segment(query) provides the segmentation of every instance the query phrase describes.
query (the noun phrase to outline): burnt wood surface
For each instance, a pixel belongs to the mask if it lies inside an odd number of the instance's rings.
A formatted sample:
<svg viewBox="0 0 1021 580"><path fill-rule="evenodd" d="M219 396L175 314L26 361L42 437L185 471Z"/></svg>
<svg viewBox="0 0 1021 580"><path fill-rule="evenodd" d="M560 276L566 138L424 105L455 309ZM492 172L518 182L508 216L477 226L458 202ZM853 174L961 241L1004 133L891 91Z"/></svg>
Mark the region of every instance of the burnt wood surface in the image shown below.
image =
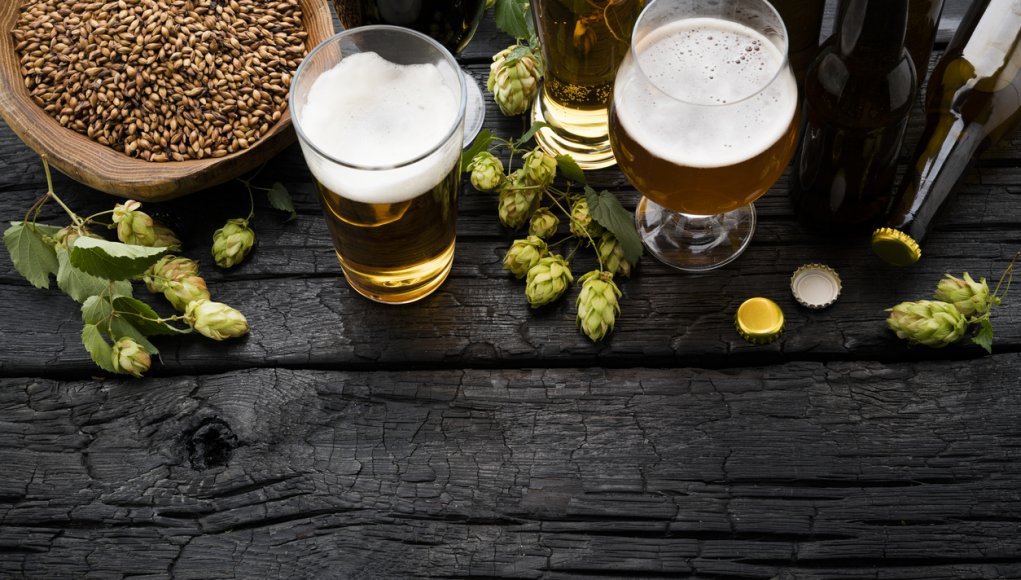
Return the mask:
<svg viewBox="0 0 1021 580"><path fill-rule="evenodd" d="M564 578L594 577L805 578L1021 578L1021 299L1012 294L994 313L994 355L966 342L944 349L910 348L885 329L885 309L901 301L928 297L945 271L996 279L1021 245L1021 132L1016 132L981 158L936 222L917 265L903 270L887 266L872 254L866 238L829 239L810 235L793 219L786 176L757 203L759 227L749 251L728 267L700 276L680 275L645 255L634 277L622 282L622 312L610 339L593 345L574 328L574 292L549 309L533 311L499 262L514 236L497 223L495 195L462 189L454 272L437 293L409 307L383 306L358 297L343 281L301 152L293 145L267 165L256 182L284 181L294 198L299 217L291 222L256 195L257 248L235 270L219 271L208 252L212 233L225 219L247 214L247 193L236 183L144 208L182 234L186 255L199 261L214 297L244 311L253 328L246 338L217 344L194 336L155 339L162 356L143 381L104 376L81 346L79 306L56 289L35 290L16 273L5 251L0 262L0 577L301 578L449 577ZM18 221L47 188L39 159L0 121L0 222ZM744 299L761 294L778 301L788 318L782 339L765 347L745 343L733 328L733 312ZM844 293L832 308L812 312L795 304L787 284L796 266L822 261L841 272ZM490 56L509 42L488 19L460 59L484 83ZM118 201L56 174L56 191L80 214L104 211ZM633 208L639 197L617 169L589 176ZM948 0L934 58L949 39L968 3ZM524 121L503 117L490 101L486 126L507 138L521 133ZM923 120L915 110L904 155L913 149ZM63 223L60 208L47 204L41 222ZM596 265L583 257L576 274Z"/></svg>

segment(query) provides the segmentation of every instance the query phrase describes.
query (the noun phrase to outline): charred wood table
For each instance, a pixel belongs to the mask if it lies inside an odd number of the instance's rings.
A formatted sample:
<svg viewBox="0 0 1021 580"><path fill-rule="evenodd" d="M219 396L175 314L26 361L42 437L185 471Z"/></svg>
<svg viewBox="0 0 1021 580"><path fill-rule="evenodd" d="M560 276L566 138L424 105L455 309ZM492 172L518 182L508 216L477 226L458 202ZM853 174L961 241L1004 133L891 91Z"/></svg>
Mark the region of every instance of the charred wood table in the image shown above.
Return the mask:
<svg viewBox="0 0 1021 580"><path fill-rule="evenodd" d="M413 306L382 306L358 297L343 281L301 152L294 145L268 165L261 175L286 183L298 207L298 219L288 223L258 195L254 225L259 242L251 258L235 270L219 271L208 254L210 235L225 219L247 214L247 195L237 183L145 208L179 230L186 244L184 254L199 260L214 297L246 312L253 330L242 340L217 343L192 337L157 339L163 356L144 380L105 376L82 348L80 307L57 290L34 290L0 257L0 577L123 578L628 577L771 578L1021 578L1021 297L1013 294L994 314L994 355L966 342L941 350L910 348L886 330L884 309L900 301L928 297L945 271L996 279L1021 245L1021 133L984 154L940 217L920 263L906 270L887 266L871 253L866 240L812 237L794 221L785 177L758 203L760 226L749 251L727 268L699 276L681 275L644 256L636 276L623 282L622 313L612 338L593 345L575 329L572 295L546 310L530 311L521 286L500 267L511 238L497 223L495 196L464 188L454 272L438 293ZM47 188L39 158L0 124L0 218L18 221ZM798 307L787 289L790 273L805 262L826 262L843 275L844 293L832 308L815 312ZM781 340L765 347L745 343L732 328L736 306L753 295L770 296L782 306L789 322ZM508 42L488 20L462 59L484 81L489 56ZM116 200L58 175L56 189L83 214L110 208ZM632 208L639 197L617 170L608 168L591 176ZM934 59L949 39L968 3L948 1ZM503 137L521 134L522 120L501 117L491 102L487 125ZM922 121L916 112L906 148L912 149ZM61 212L48 203L42 221L55 223Z"/></svg>

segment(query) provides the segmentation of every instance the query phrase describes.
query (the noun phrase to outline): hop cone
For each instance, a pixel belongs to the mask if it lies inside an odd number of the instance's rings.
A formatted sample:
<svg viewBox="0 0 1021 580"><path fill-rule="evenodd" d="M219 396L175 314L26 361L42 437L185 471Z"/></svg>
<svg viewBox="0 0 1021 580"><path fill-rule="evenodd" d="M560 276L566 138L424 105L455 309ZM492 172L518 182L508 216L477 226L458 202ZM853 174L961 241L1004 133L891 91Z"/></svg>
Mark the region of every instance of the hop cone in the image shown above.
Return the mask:
<svg viewBox="0 0 1021 580"><path fill-rule="evenodd" d="M527 274L525 291L526 297L532 308L537 308L550 303L554 301L562 295L574 280L568 263L560 254L541 258L537 264L528 270Z"/></svg>
<svg viewBox="0 0 1021 580"><path fill-rule="evenodd" d="M591 271L579 278L582 285L577 302L577 323L582 332L593 341L598 341L605 337L613 329L616 315L620 312L618 300L621 296L621 292L613 281L613 276L610 272Z"/></svg>
<svg viewBox="0 0 1021 580"><path fill-rule="evenodd" d="M526 223L534 209L539 197L539 190L534 186L528 184L523 172L520 168L512 173L510 178L500 187L498 213L501 224L510 229L517 229Z"/></svg>
<svg viewBox="0 0 1021 580"><path fill-rule="evenodd" d="M246 318L241 312L225 304L204 299L200 299L190 303L184 315L185 321L195 330L206 337L220 341L228 338L241 336L247 333L249 328Z"/></svg>
<svg viewBox="0 0 1021 580"><path fill-rule="evenodd" d="M511 272L519 279L525 276L541 259L547 255L547 244L537 236L529 236L525 239L515 240L505 255L503 262L504 268Z"/></svg>
<svg viewBox="0 0 1021 580"><path fill-rule="evenodd" d="M190 276L198 276L198 263L188 258L171 255L166 255L150 267L143 275L143 280L150 292L157 293L165 291L169 282L178 282Z"/></svg>
<svg viewBox="0 0 1021 580"><path fill-rule="evenodd" d="M196 275L189 275L181 279L167 282L163 291L164 295L177 311L185 312L191 303L201 299L210 300L210 294L204 279Z"/></svg>
<svg viewBox="0 0 1021 580"><path fill-rule="evenodd" d="M122 374L129 374L137 378L141 378L143 374L150 368L151 362L151 356L137 343L133 339L125 337L120 339L113 345L112 352L112 365L116 372Z"/></svg>
<svg viewBox="0 0 1021 580"><path fill-rule="evenodd" d="M496 157L487 151L483 151L474 156L466 169L471 172L470 180L474 188L480 191L490 191L500 186L504 179L504 167L500 159Z"/></svg>
<svg viewBox="0 0 1021 580"><path fill-rule="evenodd" d="M155 238L153 243L153 247L165 247L174 252L180 251L181 247L181 242L177 235L168 227L158 222L154 221L154 226Z"/></svg>
<svg viewBox="0 0 1021 580"><path fill-rule="evenodd" d="M985 278L981 278L979 282L975 282L966 271L961 279L948 274L939 283L935 295L936 299L953 304L961 314L967 318L984 315L994 305L999 304L999 298L991 297Z"/></svg>
<svg viewBox="0 0 1021 580"><path fill-rule="evenodd" d="M230 268L241 262L249 253L255 242L255 232L249 227L246 219L237 218L228 220L224 226L214 232L212 248L212 253L216 264L222 268Z"/></svg>
<svg viewBox="0 0 1021 580"><path fill-rule="evenodd" d="M529 226L529 235L538 237L544 239L548 239L556 233L560 221L558 217L547 208L540 208L533 213L530 219Z"/></svg>
<svg viewBox="0 0 1021 580"><path fill-rule="evenodd" d="M570 231L580 238L587 241L590 236L594 241L603 233L604 228L593 219L590 213L588 204L586 198L580 198L572 204L571 211L571 218Z"/></svg>
<svg viewBox="0 0 1021 580"><path fill-rule="evenodd" d="M632 264L624 259L624 254L623 247L611 231L604 231L597 241L596 251L605 269L612 274L619 274L625 277L629 277L631 273Z"/></svg>
<svg viewBox="0 0 1021 580"><path fill-rule="evenodd" d="M899 338L936 348L944 347L957 341L963 336L967 328L967 321L953 304L941 301L920 300L912 302L903 302L886 311L890 313L887 322L889 328L895 332Z"/></svg>
<svg viewBox="0 0 1021 580"><path fill-rule="evenodd" d="M58 231L53 239L53 243L62 248L69 249L72 247L76 239L80 237L85 237L100 238L91 232L84 226L79 227L71 226L65 226Z"/></svg>
<svg viewBox="0 0 1021 580"><path fill-rule="evenodd" d="M542 67L536 54L528 48L521 56L511 57L511 53L520 48L516 44L494 55L486 87L493 93L495 101L504 114L510 116L520 115L527 111L538 90L540 80L542 76Z"/></svg>
<svg viewBox="0 0 1021 580"><path fill-rule="evenodd" d="M556 175L557 163L556 158L546 153L537 147L523 156L523 167L525 175L529 181L535 184L545 186L550 185L553 181Z"/></svg>
<svg viewBox="0 0 1021 580"><path fill-rule="evenodd" d="M118 238L122 243L145 246L153 246L156 240L156 233L153 220L148 214L139 210L141 204L137 201L131 200L123 204L116 204L112 216L112 220L117 226Z"/></svg>

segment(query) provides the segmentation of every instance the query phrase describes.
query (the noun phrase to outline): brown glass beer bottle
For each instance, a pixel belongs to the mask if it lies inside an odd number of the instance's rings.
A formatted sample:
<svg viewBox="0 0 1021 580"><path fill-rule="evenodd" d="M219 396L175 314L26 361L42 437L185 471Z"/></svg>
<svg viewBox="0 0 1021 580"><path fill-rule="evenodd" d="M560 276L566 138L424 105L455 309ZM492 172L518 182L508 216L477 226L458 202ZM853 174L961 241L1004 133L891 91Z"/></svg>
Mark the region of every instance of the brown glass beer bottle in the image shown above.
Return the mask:
<svg viewBox="0 0 1021 580"><path fill-rule="evenodd" d="M866 231L878 225L889 206L896 164L911 107L917 93L915 69L904 44L909 0L847 0L842 7L834 33L826 42L807 73L804 89L803 112L805 123L801 141L794 161L791 192L795 210L800 220L810 229L833 234Z"/></svg>
<svg viewBox="0 0 1021 580"><path fill-rule="evenodd" d="M905 44L912 58L916 73L917 85L921 87L928 71L930 58L945 0L909 0L908 21Z"/></svg>
<svg viewBox="0 0 1021 580"><path fill-rule="evenodd" d="M914 263L920 256L920 246L937 211L954 190L975 157L1011 130L1021 119L1021 0L976 0L971 5L955 35L932 72L926 91L926 124L914 157L915 161L901 183L885 226L874 233L871 245L878 255L892 264L904 266Z"/></svg>
<svg viewBox="0 0 1021 580"><path fill-rule="evenodd" d="M819 49L821 28L826 0L773 0L773 4L783 19L788 35L788 57L799 84L803 85L805 73L817 54Z"/></svg>

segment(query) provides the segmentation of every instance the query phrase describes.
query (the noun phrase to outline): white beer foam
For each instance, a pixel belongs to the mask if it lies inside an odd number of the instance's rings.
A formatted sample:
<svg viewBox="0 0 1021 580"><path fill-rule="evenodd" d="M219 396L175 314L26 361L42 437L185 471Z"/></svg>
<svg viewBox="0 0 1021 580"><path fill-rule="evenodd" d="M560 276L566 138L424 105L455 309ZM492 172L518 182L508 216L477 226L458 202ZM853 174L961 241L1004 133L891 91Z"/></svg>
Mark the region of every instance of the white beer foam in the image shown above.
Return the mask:
<svg viewBox="0 0 1021 580"><path fill-rule="evenodd" d="M299 119L304 134L321 152L347 164L371 167L388 167L400 165L420 157L440 145L457 119L459 108L459 99L444 83L440 69L435 64L399 65L386 60L371 51L345 56L339 63L316 79L310 89ZM461 138L454 136L427 157L411 165L382 170L365 170L339 165L306 148L305 157L314 176L329 189L346 198L366 203L395 203L416 197L440 182L457 161L461 147Z"/></svg>
<svg viewBox="0 0 1021 580"><path fill-rule="evenodd" d="M631 67L616 83L614 97L615 111L626 131L653 154L676 164L695 167L717 167L733 165L760 154L781 138L788 129L797 109L798 97L796 82L788 67L770 84L784 60L782 52L760 33L739 23L713 18L693 18L673 22L653 31L636 46L637 61L641 68ZM642 72L659 90L641 82Z"/></svg>

